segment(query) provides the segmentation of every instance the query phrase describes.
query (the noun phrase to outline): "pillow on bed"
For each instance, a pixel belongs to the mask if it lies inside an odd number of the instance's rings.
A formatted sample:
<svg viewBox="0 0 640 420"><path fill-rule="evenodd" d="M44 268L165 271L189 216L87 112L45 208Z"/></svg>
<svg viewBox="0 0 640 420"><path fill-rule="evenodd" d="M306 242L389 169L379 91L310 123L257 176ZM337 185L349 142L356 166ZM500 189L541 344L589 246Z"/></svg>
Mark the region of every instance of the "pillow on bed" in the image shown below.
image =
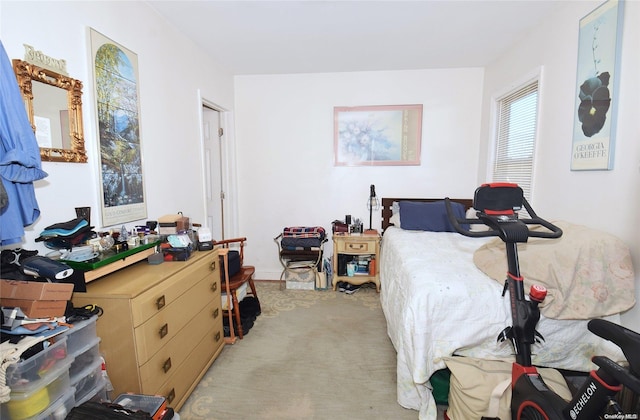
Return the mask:
<svg viewBox="0 0 640 420"><path fill-rule="evenodd" d="M417 230L439 232L455 232L455 230L448 220L445 203L442 199L441 201L429 202L400 201L400 218L402 222L401 228L407 230ZM452 208L455 216L461 219L465 219L465 209L463 204L452 202ZM463 229L468 229L468 225L462 225Z"/></svg>
<svg viewBox="0 0 640 420"><path fill-rule="evenodd" d="M390 217L389 222L390 223L399 228L401 228L400 214L399 212L394 214Z"/></svg>
<svg viewBox="0 0 640 420"><path fill-rule="evenodd" d="M393 201L392 204L391 208L393 216L394 215L399 214L400 209L399 202L397 201Z"/></svg>
<svg viewBox="0 0 640 420"><path fill-rule="evenodd" d="M389 219L389 223L390 223L399 228L401 227L399 202L397 201L393 201L391 207L392 215Z"/></svg>
<svg viewBox="0 0 640 420"><path fill-rule="evenodd" d="M487 225L483 224L470 224L469 230L473 232L477 232L486 231L490 230L490 229ZM469 219L476 219L478 218L476 214L477 213L476 209L472 208L469 208L466 213L466 218Z"/></svg>

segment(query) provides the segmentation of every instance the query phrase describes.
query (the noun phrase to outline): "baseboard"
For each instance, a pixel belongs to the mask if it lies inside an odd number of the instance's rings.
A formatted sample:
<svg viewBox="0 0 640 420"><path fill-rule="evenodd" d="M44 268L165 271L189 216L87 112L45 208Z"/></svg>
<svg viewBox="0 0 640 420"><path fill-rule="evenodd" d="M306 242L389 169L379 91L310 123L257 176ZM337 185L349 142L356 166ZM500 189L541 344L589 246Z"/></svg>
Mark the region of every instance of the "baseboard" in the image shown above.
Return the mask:
<svg viewBox="0 0 640 420"><path fill-rule="evenodd" d="M268 280L272 280L276 281L280 280L280 275L281 277L282 270L277 271L271 270L259 270L257 267L254 275L254 279Z"/></svg>

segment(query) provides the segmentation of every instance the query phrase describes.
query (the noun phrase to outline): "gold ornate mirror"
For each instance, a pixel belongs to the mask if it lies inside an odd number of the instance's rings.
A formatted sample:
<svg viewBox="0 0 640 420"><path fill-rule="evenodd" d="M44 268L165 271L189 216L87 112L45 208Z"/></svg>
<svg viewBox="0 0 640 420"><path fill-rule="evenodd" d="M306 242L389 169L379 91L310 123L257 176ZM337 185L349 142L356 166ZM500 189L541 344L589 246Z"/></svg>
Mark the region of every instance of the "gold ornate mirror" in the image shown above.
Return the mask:
<svg viewBox="0 0 640 420"><path fill-rule="evenodd" d="M33 128L40 147L40 154L43 161L87 163L87 159L84 142L82 110L82 82L68 77L48 69L17 59L13 59L13 66L21 92L23 96L29 120Z"/></svg>

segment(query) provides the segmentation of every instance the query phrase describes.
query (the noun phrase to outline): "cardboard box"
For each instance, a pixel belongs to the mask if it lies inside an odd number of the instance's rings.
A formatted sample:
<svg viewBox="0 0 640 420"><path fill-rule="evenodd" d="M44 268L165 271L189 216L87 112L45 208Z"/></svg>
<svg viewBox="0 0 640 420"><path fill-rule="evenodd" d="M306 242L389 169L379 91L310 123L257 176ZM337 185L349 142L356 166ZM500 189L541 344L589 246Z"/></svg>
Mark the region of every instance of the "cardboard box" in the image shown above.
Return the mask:
<svg viewBox="0 0 640 420"><path fill-rule="evenodd" d="M190 229L190 222L188 217L185 217L180 214L164 215L158 219L158 233L162 235L168 235L175 234L181 231L185 231Z"/></svg>
<svg viewBox="0 0 640 420"><path fill-rule="evenodd" d="M70 300L73 292L74 285L70 283L53 283L11 280L0 280L0 297L10 299L34 300L66 301Z"/></svg>
<svg viewBox="0 0 640 420"><path fill-rule="evenodd" d="M0 305L7 307L19 307L26 316L30 318L43 318L64 316L67 304L67 301L59 300L51 301L53 300L29 300L4 298L4 296L0 298Z"/></svg>

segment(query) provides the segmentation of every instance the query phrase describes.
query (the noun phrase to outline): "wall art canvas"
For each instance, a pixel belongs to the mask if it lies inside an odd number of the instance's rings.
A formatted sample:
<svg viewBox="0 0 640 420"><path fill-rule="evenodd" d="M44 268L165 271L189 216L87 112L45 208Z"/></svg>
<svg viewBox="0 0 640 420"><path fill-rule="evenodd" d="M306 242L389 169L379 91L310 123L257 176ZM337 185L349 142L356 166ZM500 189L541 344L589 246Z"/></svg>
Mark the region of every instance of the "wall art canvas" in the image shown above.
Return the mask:
<svg viewBox="0 0 640 420"><path fill-rule="evenodd" d="M577 87L576 92L571 165L571 170L609 170L613 168L615 145L615 135L618 94L620 48L622 28L623 1L609 0L580 20L577 72Z"/></svg>
<svg viewBox="0 0 640 420"><path fill-rule="evenodd" d="M419 165L422 130L422 105L388 105L378 106L334 107L334 144L335 166L399 165Z"/></svg>
<svg viewBox="0 0 640 420"><path fill-rule="evenodd" d="M103 227L147 218L147 213L144 189L144 179L142 158L140 124L139 83L137 55L91 28L90 35L96 104L96 110L100 152L100 172Z"/></svg>

